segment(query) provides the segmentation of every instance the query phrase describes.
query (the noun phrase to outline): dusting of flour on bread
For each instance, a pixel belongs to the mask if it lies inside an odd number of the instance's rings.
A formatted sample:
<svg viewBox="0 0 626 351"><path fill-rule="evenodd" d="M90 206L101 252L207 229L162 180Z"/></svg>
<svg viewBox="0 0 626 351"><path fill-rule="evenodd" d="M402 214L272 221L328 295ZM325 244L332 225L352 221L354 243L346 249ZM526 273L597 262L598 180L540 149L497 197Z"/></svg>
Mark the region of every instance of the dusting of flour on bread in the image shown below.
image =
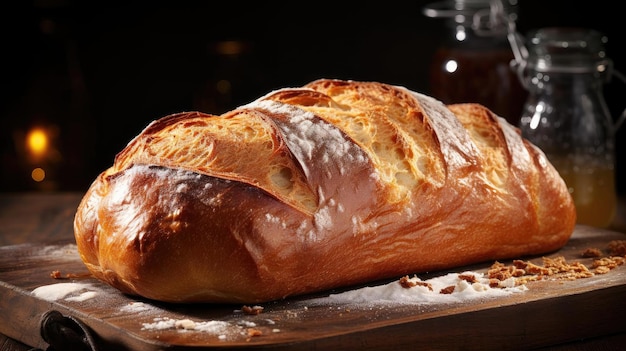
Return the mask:
<svg viewBox="0 0 626 351"><path fill-rule="evenodd" d="M430 116L429 123L435 125L434 130L440 142L455 146L442 148L442 151L445 155L449 166L460 167L470 164L472 164L471 159L475 157L478 153L477 149L454 114L448 110L442 102L426 95L402 88L409 91L420 103L426 115ZM438 134L438 131L445 132L445 135Z"/></svg>
<svg viewBox="0 0 626 351"><path fill-rule="evenodd" d="M282 129L291 150L299 160L311 160L314 156L314 151L323 151L323 155L316 155L324 163L334 162L338 159L343 159L347 158L348 164L352 164L356 162L366 162L366 156L362 151L346 140L346 136L336 127L322 119L316 118L314 114L294 106L273 101L267 100L257 100L245 106L246 107L266 110L276 114L287 116L290 124L296 126L296 128L288 128L283 124L278 124L278 127ZM340 169L341 174L345 174L346 169ZM305 170L306 175L310 174L309 170Z"/></svg>

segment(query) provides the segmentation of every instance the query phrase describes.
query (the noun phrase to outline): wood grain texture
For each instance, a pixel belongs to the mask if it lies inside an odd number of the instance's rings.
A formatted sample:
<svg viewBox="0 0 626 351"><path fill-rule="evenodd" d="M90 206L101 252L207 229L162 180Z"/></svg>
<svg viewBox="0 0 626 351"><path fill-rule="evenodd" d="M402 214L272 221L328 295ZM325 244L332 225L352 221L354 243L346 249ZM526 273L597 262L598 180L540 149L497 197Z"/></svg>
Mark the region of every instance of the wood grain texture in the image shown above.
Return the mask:
<svg viewBox="0 0 626 351"><path fill-rule="evenodd" d="M62 193L22 193L0 194L0 246L13 245L23 243L33 243L46 241L73 238L73 221L76 210L83 194L79 192L64 192Z"/></svg>
<svg viewBox="0 0 626 351"><path fill-rule="evenodd" d="M447 350L451 349L480 350L497 349L524 350L618 334L626 332L623 316L626 312L626 267L621 266L605 274L572 281L539 281L528 284L529 290L522 293L476 302L449 304L371 304L312 303L325 294L263 304L264 311L257 315L243 314L239 305L182 304L163 304L129 297L91 277L72 279L52 279L50 274L52 270L79 275L88 272L75 252L71 241L58 243L14 245L0 248L0 332L25 344L46 348L38 333L41 316L52 309L79 319L89 326L104 349L129 350L185 350L189 349L250 348L282 350L342 349L369 350L404 349L424 344L431 350ZM605 249L609 241L626 239L624 234L578 226L572 238L564 248L546 257L560 256L590 265L591 259L581 259L580 252L589 247ZM32 291L39 286L70 282L90 284L95 297L81 301L58 300L49 302L33 296ZM188 320L200 323L223 323L228 327L220 332L175 329L159 330L144 329L144 323L154 323L156 319ZM460 268L484 272L492 263ZM541 264L541 257L532 257L530 261ZM259 331L261 335L249 336L249 330ZM144 306L144 310L128 308L134 306ZM429 276L438 276L443 272L434 272Z"/></svg>

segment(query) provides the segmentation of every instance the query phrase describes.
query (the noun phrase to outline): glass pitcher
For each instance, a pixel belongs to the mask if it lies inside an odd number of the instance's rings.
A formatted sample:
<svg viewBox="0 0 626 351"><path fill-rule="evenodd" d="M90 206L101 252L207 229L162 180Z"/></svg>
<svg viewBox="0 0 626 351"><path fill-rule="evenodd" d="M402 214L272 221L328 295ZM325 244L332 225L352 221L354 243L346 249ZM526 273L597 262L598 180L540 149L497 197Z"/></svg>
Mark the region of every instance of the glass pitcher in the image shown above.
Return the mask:
<svg viewBox="0 0 626 351"><path fill-rule="evenodd" d="M529 94L524 105L519 125L523 136L542 149L565 181L574 200L577 211L577 223L599 227L608 227L612 222L616 209L615 162L615 132L624 119L624 115L614 124L603 96L603 84L607 82L613 71L612 61L606 57L605 46L608 38L594 29L553 27L539 29L528 34L525 46L515 43L524 49L516 62L519 78Z"/></svg>

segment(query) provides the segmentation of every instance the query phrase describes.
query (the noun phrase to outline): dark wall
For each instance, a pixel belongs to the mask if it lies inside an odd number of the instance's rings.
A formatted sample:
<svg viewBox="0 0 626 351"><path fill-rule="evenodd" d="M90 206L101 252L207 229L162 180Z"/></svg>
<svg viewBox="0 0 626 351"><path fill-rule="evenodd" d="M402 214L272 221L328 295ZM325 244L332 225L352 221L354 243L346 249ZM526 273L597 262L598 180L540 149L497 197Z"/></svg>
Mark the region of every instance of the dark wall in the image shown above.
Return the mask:
<svg viewBox="0 0 626 351"><path fill-rule="evenodd" d="M421 9L432 1L385 1L341 6L336 2L223 2L218 10L211 2L174 2L168 6L136 1L83 2L66 0L25 3L2 13L1 36L4 63L1 67L0 129L2 174L0 180L0 191L47 190L85 190L97 174L112 164L114 156L152 120L174 112L198 110L217 114L254 99L276 88L301 85L318 78L372 80L400 85L429 94L428 65L445 32L444 21L425 17ZM581 26L600 30L609 36L607 50L617 69L626 71L626 59L623 52L626 42L620 22L608 21L609 14L619 14L617 2L606 0L584 2L520 0L518 28L522 35L531 29L549 26ZM54 136L53 147L58 151L42 161L48 171L48 182L36 183L29 177L32 167L19 144L27 130L37 124L45 126ZM613 114L616 118L626 106L626 84L615 79L605 87L605 97ZM618 192L625 193L626 163L623 128L618 131ZM235 60L217 54L217 43L234 39L244 44ZM231 83L230 94L215 92L216 81L227 78Z"/></svg>

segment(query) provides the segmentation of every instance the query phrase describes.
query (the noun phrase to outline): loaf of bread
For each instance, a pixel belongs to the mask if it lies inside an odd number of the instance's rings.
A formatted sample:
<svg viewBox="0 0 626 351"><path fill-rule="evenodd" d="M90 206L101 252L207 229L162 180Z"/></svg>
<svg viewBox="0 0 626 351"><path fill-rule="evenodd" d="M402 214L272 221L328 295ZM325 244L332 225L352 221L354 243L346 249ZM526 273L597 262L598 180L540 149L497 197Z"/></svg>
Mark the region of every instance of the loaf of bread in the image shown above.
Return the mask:
<svg viewBox="0 0 626 351"><path fill-rule="evenodd" d="M219 116L196 112L177 113L152 122L117 155L114 164L97 177L80 202L75 218L75 238L81 258L94 276L125 293L165 302L260 303L428 271L450 269L469 264L548 253L563 247L575 228L575 206L564 182L540 150L522 138L518 130L483 106L471 103L446 106L434 98L401 87L382 83L320 79L301 87L276 90L250 103Z"/></svg>

